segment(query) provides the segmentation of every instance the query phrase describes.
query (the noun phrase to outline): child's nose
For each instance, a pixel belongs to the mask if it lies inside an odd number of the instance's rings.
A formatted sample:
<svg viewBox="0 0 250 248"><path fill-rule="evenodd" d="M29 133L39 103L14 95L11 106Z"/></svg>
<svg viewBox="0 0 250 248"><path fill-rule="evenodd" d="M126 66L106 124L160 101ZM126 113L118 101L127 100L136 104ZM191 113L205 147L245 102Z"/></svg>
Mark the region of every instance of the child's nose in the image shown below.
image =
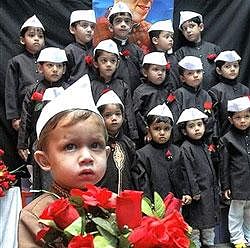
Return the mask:
<svg viewBox="0 0 250 248"><path fill-rule="evenodd" d="M93 158L89 149L90 148L84 147L85 148L81 149L81 152L79 158L79 163L82 164L89 164L93 163Z"/></svg>

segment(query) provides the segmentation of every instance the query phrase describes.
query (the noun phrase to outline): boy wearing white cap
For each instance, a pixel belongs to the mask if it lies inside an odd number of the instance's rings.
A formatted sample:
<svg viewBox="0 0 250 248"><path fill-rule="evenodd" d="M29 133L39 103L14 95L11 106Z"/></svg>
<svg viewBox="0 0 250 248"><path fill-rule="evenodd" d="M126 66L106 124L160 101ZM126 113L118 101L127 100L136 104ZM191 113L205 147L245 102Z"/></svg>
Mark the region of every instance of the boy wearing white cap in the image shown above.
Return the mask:
<svg viewBox="0 0 250 248"><path fill-rule="evenodd" d="M171 20L163 20L165 21L160 21L153 23L151 27L149 28L148 33L150 38L151 46L151 51L154 52L152 51L164 52L167 61L169 66L169 80L172 84L172 85L173 90L177 89L180 85L180 82L178 70L178 63L177 59L173 53L173 38L174 32Z"/></svg>
<svg viewBox="0 0 250 248"><path fill-rule="evenodd" d="M144 145L144 140L146 133L146 117L149 111L156 106L165 102L168 95L172 88L168 81L166 78L166 68L167 62L165 56L163 52L152 52L144 56L143 63L142 67L143 67L142 71L144 76L143 83L137 87L135 91L134 90L133 101L134 111L136 116L136 120L139 134L139 145L142 146Z"/></svg>
<svg viewBox="0 0 250 248"><path fill-rule="evenodd" d="M216 80L214 59L218 55L220 51L220 47L212 43L202 40L202 32L204 29L203 19L201 14L191 11L181 11L180 14L179 29L184 37L186 42L176 51L176 55L179 62L182 59L186 56L194 56L199 57L202 61L203 66L204 70L204 76L202 84L202 88L208 90L216 84Z"/></svg>
<svg viewBox="0 0 250 248"><path fill-rule="evenodd" d="M219 193L215 170L212 163L210 151L204 141L204 135L206 127L205 121L209 117L196 108L186 108L181 114L177 122L179 128L185 138L185 140L181 146L181 161L183 170L183 174L187 177L188 184L186 190L187 192L193 199L191 204L183 207L182 211L184 218L193 229L191 235L191 240L193 241L197 248L204 247L214 247L214 241L215 235L214 228L218 221L219 213Z"/></svg>
<svg viewBox="0 0 250 248"><path fill-rule="evenodd" d="M35 125L43 107L49 99L44 99L45 93L49 88L53 88L55 94L59 94L63 90L62 85L63 83L62 78L66 68L65 64L67 60L66 55L64 50L54 47L49 47L42 50L37 60L38 64L38 71L44 78L35 84L28 88L28 89L23 102L20 127L18 131L18 145L17 143L18 152L22 159L27 162L29 156L29 163L33 164L34 168L34 181L33 188L38 189L46 187L46 178L42 178L38 166L34 164L32 147L36 140Z"/></svg>
<svg viewBox="0 0 250 248"><path fill-rule="evenodd" d="M5 82L5 102L6 114L7 120L10 120L13 128L18 131L20 124L20 120L23 100L28 86L35 83L39 80L42 79L41 74L39 74L36 66L37 60L40 50L44 47L45 41L45 30L42 24L37 17L34 15L25 21L20 30L20 43L24 46L24 51L18 55L12 58L8 61L8 65L6 73Z"/></svg>
<svg viewBox="0 0 250 248"><path fill-rule="evenodd" d="M99 43L94 50L93 66L95 70L91 75L91 84L94 101L97 102L101 96L106 90L111 89L118 95L122 102L125 108L124 116L125 122L123 128L125 134L130 138L135 141L138 139L138 135L135 118L134 112L130 110L132 110L132 101L131 92L127 82L120 78L117 73L117 69L119 65L120 59L119 52L116 44L113 40L109 39L108 40L104 40Z"/></svg>
<svg viewBox="0 0 250 248"><path fill-rule="evenodd" d="M184 204L187 204L191 202L191 197L184 194L183 189L184 188L182 184L184 180L181 175L180 164L180 153L179 148L171 143L171 135L173 123L173 118L171 112L165 103L157 106L150 110L146 117L147 129L147 135L150 142L142 148L136 151L137 158L136 159L136 165L133 171L133 175L137 190L142 190L146 196L153 200L154 196L154 192L158 192L164 199L170 191L171 192L181 199L182 198Z"/></svg>
<svg viewBox="0 0 250 248"><path fill-rule="evenodd" d="M193 56L186 56L178 63L179 67L180 79L182 83L182 87L178 88L173 94L173 101L169 101L169 106L174 116L176 122L183 110L187 108L194 107L208 114L209 118L206 135L212 136L213 130L214 121L212 105L212 100L208 92L201 88L201 84L203 77L203 66L200 58ZM177 143L181 142L180 134L178 130L174 130L174 142ZM211 140L208 141L211 142Z"/></svg>
<svg viewBox="0 0 250 248"><path fill-rule="evenodd" d="M237 248L242 248L249 247L250 241L250 181L249 179L250 173L250 101L248 95L244 97L241 97L228 101L227 109L230 123L231 123L232 127L221 139L221 173L220 177L222 190L226 198L231 200L228 218L228 223L231 242Z"/></svg>
<svg viewBox="0 0 250 248"><path fill-rule="evenodd" d="M43 170L51 172L53 179L51 190L54 194L45 193L34 200L21 211L19 223L19 237L18 239L20 248L37 247L42 247L45 245L43 241L36 241L36 235L44 226L38 222L40 215L49 204L58 199L55 195L62 197L69 197L69 193L72 188L76 188L83 189L85 184L95 184L99 182L104 175L106 170L106 162L109 152L109 148L106 144L107 138L107 134L103 119L97 109L92 98L90 84L88 76L82 76L76 83L65 90L62 94L51 101L44 107L38 120L36 126L38 141L35 156L37 162ZM57 245L63 247L62 243ZM82 131L87 129L87 132Z"/></svg>
<svg viewBox="0 0 250 248"><path fill-rule="evenodd" d="M124 106L121 100L113 90L109 90L102 95L99 99L96 105L99 111L103 117L108 134L108 138L107 145L110 146L111 150L107 163L107 169L105 175L102 180L98 184L98 186L104 187L118 194L123 190L128 189L134 189L134 186L131 173L135 160L135 143L123 133L122 127L124 120Z"/></svg>
<svg viewBox="0 0 250 248"><path fill-rule="evenodd" d="M65 49L68 61L67 64L67 69L65 77L69 85L76 81L82 76L88 72L88 67L86 66L85 57L88 56L92 56L93 51L93 47L92 42L95 29L96 25L96 19L94 10L76 10L71 13L69 31L74 37L74 41L65 47Z"/></svg>
<svg viewBox="0 0 250 248"><path fill-rule="evenodd" d="M120 55L120 62L117 73L124 81L128 83L132 93L137 86L141 83L140 79L141 75L141 65L143 57L143 53L139 47L136 44L129 42L129 35L131 31L133 23L132 20L132 13L126 4L122 2L115 3L110 12L108 18L110 25L110 29L112 33L112 39L117 45Z"/></svg>
<svg viewBox="0 0 250 248"><path fill-rule="evenodd" d="M250 94L248 87L238 82L237 79L239 75L240 67L240 62L241 58L236 51L232 50L233 51L227 50L229 51L224 51L219 54L215 60L216 68L216 72L219 76L220 82L211 88L208 92L212 98L215 109L214 108L216 118L218 123L218 134L221 138L229 129L230 123L227 117L227 107L228 101L242 96L246 96Z"/></svg>

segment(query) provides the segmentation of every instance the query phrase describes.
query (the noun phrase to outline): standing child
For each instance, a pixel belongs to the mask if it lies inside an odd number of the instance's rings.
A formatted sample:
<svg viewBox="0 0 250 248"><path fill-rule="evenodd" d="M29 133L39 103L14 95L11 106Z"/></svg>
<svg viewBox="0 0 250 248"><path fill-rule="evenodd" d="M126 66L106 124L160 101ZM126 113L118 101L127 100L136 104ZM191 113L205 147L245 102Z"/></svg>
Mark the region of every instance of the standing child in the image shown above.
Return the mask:
<svg viewBox="0 0 250 248"><path fill-rule="evenodd" d="M219 214L218 211L219 207L218 188L216 176L208 148L204 141L205 125L205 121L209 117L196 108L188 108L183 111L177 122L178 125L186 139L181 146L181 159L183 166L183 172L187 177L189 184L187 190L193 199L191 204L183 207L183 215L188 224L193 228L191 237L197 248L204 247L214 247L214 241L215 235L214 228L217 223Z"/></svg>
<svg viewBox="0 0 250 248"><path fill-rule="evenodd" d="M50 102L44 107L38 120L36 128L38 140L35 158L37 162L43 170L51 172L54 182L52 186L52 192L61 197L68 197L69 193L72 188L84 188L84 184L95 184L101 180L105 173L106 167L106 161L109 153L109 149L106 145L107 135L103 119L96 108L92 98L88 77L84 76L77 82L66 90L59 96ZM40 241L36 241L36 234L44 227L38 221L40 215L47 206L57 199L54 194L45 193L26 206L21 212L19 223L19 248L28 248L41 247L45 244ZM82 131L87 129L87 133Z"/></svg>
<svg viewBox="0 0 250 248"><path fill-rule="evenodd" d="M218 122L218 134L221 138L229 129L230 123L227 117L227 107L228 101L240 97L249 95L249 88L246 86L238 82L237 79L239 75L240 66L240 62L241 58L234 50L230 51L225 51L221 52L215 60L216 67L216 71L220 78L220 82L211 88L208 93L211 95L215 109L215 115Z"/></svg>
<svg viewBox="0 0 250 248"><path fill-rule="evenodd" d="M69 45L65 47L65 51L68 59L66 75L66 79L68 82L68 84L71 84L78 80L79 78L88 72L88 68L86 65L85 58L92 55L93 50L92 41L96 24L96 19L94 10L76 10L71 13L70 20L70 29L69 27L70 32L74 37L74 42L70 43Z"/></svg>
<svg viewBox="0 0 250 248"><path fill-rule="evenodd" d="M209 143L210 143L213 135L214 127L214 121L212 107L212 100L208 92L201 88L201 84L203 77L203 66L200 58L193 56L186 56L178 63L179 65L180 80L183 83L181 87L177 89L174 93L173 101L169 101L169 105L172 112L174 116L174 120L177 121L180 115L184 109L194 107L205 113L209 116L208 123L206 131L206 135ZM178 130L176 128L174 131L174 143L181 143L181 136Z"/></svg>
<svg viewBox="0 0 250 248"><path fill-rule="evenodd" d="M122 127L124 119L124 106L120 99L114 91L109 90L100 97L96 105L99 111L103 117L108 134L108 140L107 145L110 146L111 150L107 163L107 169L105 175L101 181L98 185L102 187L105 187L114 192L119 194L122 190L129 189L134 189L131 172L135 161L135 143L124 134L123 135Z"/></svg>
<svg viewBox="0 0 250 248"><path fill-rule="evenodd" d="M131 11L125 3L121 2L117 2L112 8L108 17L110 25L110 29L112 33L113 37L113 41L117 44L120 55L120 62L118 72L119 77L123 79L129 86L131 90L132 94L135 88L141 83L140 79L141 75L140 70L143 57L143 53L139 47L135 44L129 42L128 38L133 26L132 15Z"/></svg>
<svg viewBox="0 0 250 248"><path fill-rule="evenodd" d="M173 53L173 38L174 32L171 20L166 20L164 21L160 21L156 22L150 27L148 31L151 43L151 48L152 52L156 51L165 53L165 55L169 69L169 82L172 86L172 91L176 90L180 85L180 82L178 70L178 63L177 59Z"/></svg>
<svg viewBox="0 0 250 248"><path fill-rule="evenodd" d="M181 176L181 171L179 166L180 162L180 153L179 148L171 143L171 134L173 123L173 118L171 112L165 103L153 108L147 115L147 130L150 143L136 151L137 157L136 164L133 175L135 179L137 189L143 191L149 198L153 199L154 192L158 192L162 198L165 198L170 191L177 196L183 199L183 203L187 204L191 202L191 197L184 195L184 191L182 192L183 186L182 188L183 179Z"/></svg>
<svg viewBox="0 0 250 248"><path fill-rule="evenodd" d="M62 78L66 68L65 64L67 60L66 55L64 50L54 47L50 47L42 50L37 60L38 64L38 71L42 74L44 78L40 81L28 89L23 102L23 106L22 110L20 127L18 131L18 144L17 146L19 154L24 161L28 161L28 155L30 158L29 163L33 164L33 189L47 189L49 179L48 174L44 174L36 163L34 163L33 156L33 150L32 152L33 145L36 140L36 135L35 128L37 120L40 114L43 107L48 99L44 99L42 95L46 94L47 89L52 88L56 94L63 90L62 85Z"/></svg>
<svg viewBox="0 0 250 248"><path fill-rule="evenodd" d="M179 29L183 35L186 41L187 41L185 45L179 48L176 52L176 55L179 62L182 59L186 56L194 56L199 57L202 61L203 66L204 70L204 77L202 83L202 89L208 90L216 84L216 79L214 59L219 53L221 49L216 45L212 43L202 40L202 31L204 30L203 17L198 13L190 11L181 11L180 14Z"/></svg>
<svg viewBox="0 0 250 248"><path fill-rule="evenodd" d="M142 71L144 76L143 83L137 87L134 92L133 99L134 110L136 117L137 124L139 135L139 144L140 146L144 145L144 140L146 133L146 118L149 111L158 105L164 103L171 89L171 87L165 79L166 75L166 68L167 62L165 56L163 52L153 52L146 55L143 60Z"/></svg>
<svg viewBox="0 0 250 248"><path fill-rule="evenodd" d="M130 88L126 82L117 76L117 69L119 65L120 58L118 49L116 43L110 39L99 42L94 50L94 54L93 65L96 70L91 77L91 85L94 101L97 102L98 100L105 91L111 89L118 95L122 102L125 108L124 115L125 119L123 128L126 135L133 140L138 140L138 135L135 118L134 114L132 110L132 100Z"/></svg>
<svg viewBox="0 0 250 248"><path fill-rule="evenodd" d="M5 102L6 114L7 120L10 120L13 128L18 131L20 124L20 120L22 108L22 103L28 86L35 83L43 77L38 73L36 65L38 56L45 43L44 39L45 35L45 30L42 24L35 15L25 21L20 30L20 42L24 47L25 51L12 58L8 61L8 65L6 73L5 84Z"/></svg>
<svg viewBox="0 0 250 248"><path fill-rule="evenodd" d="M232 124L232 128L221 139L221 184L222 190L226 198L231 200L228 218L228 223L231 240L235 248L246 248L250 243L250 180L249 182L250 174L250 101L248 97L241 97L228 101L228 107L227 107L230 123Z"/></svg>

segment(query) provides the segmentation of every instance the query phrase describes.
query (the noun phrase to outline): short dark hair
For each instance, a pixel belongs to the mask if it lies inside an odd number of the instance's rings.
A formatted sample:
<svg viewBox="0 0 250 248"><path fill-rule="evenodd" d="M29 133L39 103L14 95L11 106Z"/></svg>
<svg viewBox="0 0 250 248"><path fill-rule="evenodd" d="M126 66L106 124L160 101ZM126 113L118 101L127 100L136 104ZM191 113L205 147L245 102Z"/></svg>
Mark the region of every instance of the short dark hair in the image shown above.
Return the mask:
<svg viewBox="0 0 250 248"><path fill-rule="evenodd" d="M146 122L148 126L149 126L153 124L154 123L158 123L163 122L168 124L172 126L173 126L173 122L172 119L166 116L150 115L148 117L147 115Z"/></svg>
<svg viewBox="0 0 250 248"><path fill-rule="evenodd" d="M183 75L185 70L186 70L186 69L180 66L178 66L179 75Z"/></svg>
<svg viewBox="0 0 250 248"><path fill-rule="evenodd" d="M107 105L108 104L103 104L105 105L102 105L98 107L98 110L102 116L104 112ZM124 113L124 109L122 105L118 103L111 103L109 104L113 104L119 107L122 113L123 115Z"/></svg>
<svg viewBox="0 0 250 248"><path fill-rule="evenodd" d="M24 38L25 37L25 33L27 32L30 27L31 26L26 26L28 27L24 27L20 32L20 37ZM41 28L42 31L45 38L45 30L44 30Z"/></svg>
<svg viewBox="0 0 250 248"><path fill-rule="evenodd" d="M126 12L117 12L119 13L115 13L110 16L109 19L110 24L113 24L113 22L115 18L115 17L120 16L130 16L131 20L132 19L132 15L130 13Z"/></svg>
<svg viewBox="0 0 250 248"><path fill-rule="evenodd" d="M187 21L196 23L198 26L202 23L201 19L197 16L195 17L194 17L188 20ZM182 27L183 23L181 26L181 29L182 31Z"/></svg>
<svg viewBox="0 0 250 248"><path fill-rule="evenodd" d="M95 52L94 57L94 61L97 61L98 57L100 57L101 56L103 52L106 52L104 50L100 49L96 49ZM115 54L117 58L117 60L119 60L119 56L116 54Z"/></svg>

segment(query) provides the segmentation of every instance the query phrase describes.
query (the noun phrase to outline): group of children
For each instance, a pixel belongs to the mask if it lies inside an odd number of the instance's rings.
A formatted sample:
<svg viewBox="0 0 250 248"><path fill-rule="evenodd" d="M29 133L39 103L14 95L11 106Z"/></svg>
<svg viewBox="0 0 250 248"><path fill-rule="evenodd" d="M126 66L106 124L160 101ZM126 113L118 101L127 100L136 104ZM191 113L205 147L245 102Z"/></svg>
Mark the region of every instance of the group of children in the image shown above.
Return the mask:
<svg viewBox="0 0 250 248"><path fill-rule="evenodd" d="M250 189L247 178L250 174L250 152L249 143L250 111L249 88L237 82L241 57L234 51L223 51L216 45L203 41L201 36L204 26L201 14L190 11L184 11L180 13L179 29L188 42L173 54L173 28L170 20L153 23L148 31L151 42L151 52L144 55L138 46L127 41L133 26L131 10L123 3L118 1L112 8L108 17L113 38L99 42L96 47L91 46L96 23L94 10L77 10L71 13L69 29L75 40L64 49L53 47L44 48L45 29L36 16L30 18L21 26L20 40L25 48L25 52L11 59L8 65L5 88L6 117L11 122L14 129L18 131L18 152L23 159L34 165L33 189L48 189L52 184L52 191L61 196L67 197L71 188L83 188L85 182L108 188L118 194L125 189L142 190L146 196L152 199L155 191L164 197L171 191L183 202L182 212L185 219L193 229L191 237L197 247L214 247L215 226L219 221L219 197L220 189L227 199L231 200L229 215L229 229L232 243L238 248L245 247L250 243L250 211L249 207ZM35 234L40 228L37 221L40 213L55 198L47 194L37 198L21 212L19 234L20 247L39 247L43 244L35 242ZM52 178L47 174L50 170Z"/></svg>

